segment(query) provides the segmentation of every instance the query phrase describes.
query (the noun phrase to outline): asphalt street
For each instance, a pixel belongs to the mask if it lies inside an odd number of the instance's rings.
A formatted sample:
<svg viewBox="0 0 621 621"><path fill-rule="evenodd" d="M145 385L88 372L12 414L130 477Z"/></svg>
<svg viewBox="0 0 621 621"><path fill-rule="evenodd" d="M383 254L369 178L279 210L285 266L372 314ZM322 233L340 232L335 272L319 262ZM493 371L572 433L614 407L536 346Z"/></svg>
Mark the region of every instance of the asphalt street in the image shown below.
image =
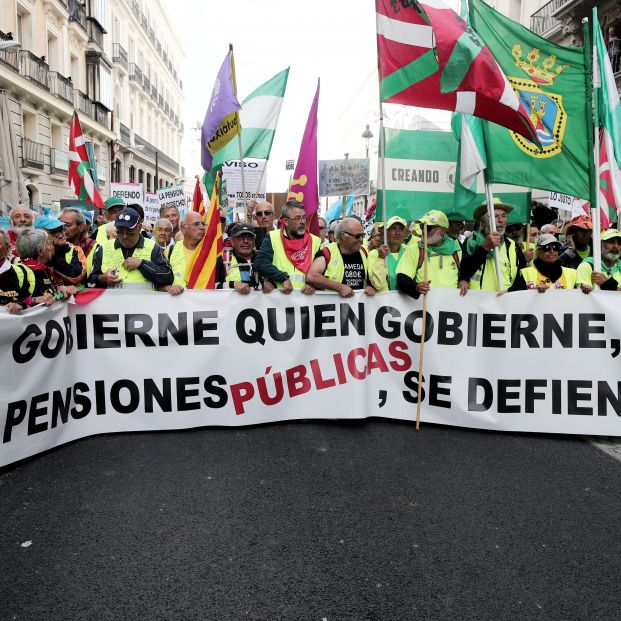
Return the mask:
<svg viewBox="0 0 621 621"><path fill-rule="evenodd" d="M110 435L80 440L0 471L0 560L0 618L33 620L122 619L400 620L410 619L621 619L621 463L581 438L496 433L423 425L417 434L412 424L387 420L292 422L253 427Z"/></svg>

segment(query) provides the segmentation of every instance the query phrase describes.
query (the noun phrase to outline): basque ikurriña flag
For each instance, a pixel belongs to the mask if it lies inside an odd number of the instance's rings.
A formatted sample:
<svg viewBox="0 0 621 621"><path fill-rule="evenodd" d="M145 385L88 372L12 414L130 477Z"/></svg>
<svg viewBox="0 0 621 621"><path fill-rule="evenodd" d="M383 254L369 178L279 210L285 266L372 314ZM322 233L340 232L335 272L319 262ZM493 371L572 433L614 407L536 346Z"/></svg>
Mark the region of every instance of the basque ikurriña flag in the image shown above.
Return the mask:
<svg viewBox="0 0 621 621"><path fill-rule="evenodd" d="M85 200L97 208L101 209L105 208L104 202L95 184L91 175L91 165L89 160L78 114L75 110L73 116L71 123L69 141L69 161L68 182L69 186L73 188L75 195L81 200Z"/></svg>
<svg viewBox="0 0 621 621"><path fill-rule="evenodd" d="M486 119L515 131L530 140L537 142L536 133L528 112L487 47L468 24L440 0L426 0L418 3L395 2L391 0L376 0L378 62L380 82L380 100L384 102L463 112Z"/></svg>

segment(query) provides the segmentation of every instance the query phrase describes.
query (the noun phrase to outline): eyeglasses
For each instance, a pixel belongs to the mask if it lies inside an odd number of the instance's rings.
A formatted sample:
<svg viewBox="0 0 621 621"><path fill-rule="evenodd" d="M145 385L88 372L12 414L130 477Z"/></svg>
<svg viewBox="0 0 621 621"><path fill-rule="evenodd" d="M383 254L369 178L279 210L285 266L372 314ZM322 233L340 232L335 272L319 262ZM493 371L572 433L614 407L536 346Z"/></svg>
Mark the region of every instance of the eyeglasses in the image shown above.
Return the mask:
<svg viewBox="0 0 621 621"><path fill-rule="evenodd" d="M291 217L283 216L284 219L296 222L297 223L301 223L306 221L306 216L299 216Z"/></svg>
<svg viewBox="0 0 621 621"><path fill-rule="evenodd" d="M351 233L347 231L344 231L343 234L345 234L355 239L356 241L360 241L364 238L365 234L364 233L354 234Z"/></svg>
<svg viewBox="0 0 621 621"><path fill-rule="evenodd" d="M553 245L549 245L541 248L543 252L560 252L560 246Z"/></svg>
<svg viewBox="0 0 621 621"><path fill-rule="evenodd" d="M49 231L48 233L50 236L57 237L65 236L64 226L61 228L57 229L53 231Z"/></svg>
<svg viewBox="0 0 621 621"><path fill-rule="evenodd" d="M257 217L269 216L272 215L273 212L268 210L267 211L259 212L260 211L255 212Z"/></svg>

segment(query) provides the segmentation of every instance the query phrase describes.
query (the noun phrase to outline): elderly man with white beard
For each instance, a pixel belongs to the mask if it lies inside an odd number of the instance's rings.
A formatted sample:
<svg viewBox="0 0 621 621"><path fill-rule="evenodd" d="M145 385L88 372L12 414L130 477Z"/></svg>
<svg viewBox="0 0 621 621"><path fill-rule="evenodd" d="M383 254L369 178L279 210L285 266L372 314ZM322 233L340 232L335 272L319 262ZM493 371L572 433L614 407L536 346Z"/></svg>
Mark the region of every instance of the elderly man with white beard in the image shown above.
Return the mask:
<svg viewBox="0 0 621 621"><path fill-rule="evenodd" d="M449 223L447 216L439 210L431 210L419 219L419 223L427 226L427 248L423 242L409 243L396 268L396 282L399 290L415 298L422 294L426 295L432 288L457 288L462 250L457 240L448 235ZM427 265L427 278L425 278L425 261Z"/></svg>
<svg viewBox="0 0 621 621"><path fill-rule="evenodd" d="M459 278L459 286L463 296L468 289L476 290L497 291L511 291L523 289L523 283L519 271L527 266L521 247L505 234L508 214L513 210L512 206L504 203L498 199L494 199L494 212L496 227L496 231L492 232L488 218L487 203L484 203L474 211L474 220L479 222L479 228L466 242L463 247L463 255L460 267ZM502 283L498 287L495 265L494 250L497 246L499 250L499 260Z"/></svg>
<svg viewBox="0 0 621 621"><path fill-rule="evenodd" d="M35 216L34 212L27 207L23 206L16 206L10 211L10 216L11 229L8 230L10 245L7 257L12 262L18 259L19 255L16 246L16 239L23 230L33 228Z"/></svg>
<svg viewBox="0 0 621 621"><path fill-rule="evenodd" d="M587 294L591 292L596 284L601 290L618 291L621 287L621 232L615 229L605 231L601 235L601 265L600 270L594 271L594 265L593 258L589 257L583 260L578 267L577 272L577 284L583 293Z"/></svg>

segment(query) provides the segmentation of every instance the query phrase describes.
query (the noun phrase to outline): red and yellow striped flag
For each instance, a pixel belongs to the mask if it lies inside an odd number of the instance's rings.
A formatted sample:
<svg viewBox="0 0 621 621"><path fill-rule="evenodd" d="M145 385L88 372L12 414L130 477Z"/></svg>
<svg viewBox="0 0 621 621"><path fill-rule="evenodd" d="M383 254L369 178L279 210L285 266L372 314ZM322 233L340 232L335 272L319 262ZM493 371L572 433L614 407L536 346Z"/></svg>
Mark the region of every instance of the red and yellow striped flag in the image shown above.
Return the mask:
<svg viewBox="0 0 621 621"><path fill-rule="evenodd" d="M203 193L201 189L199 176L197 174L196 179L196 183L193 195L193 211L198 212L201 216L205 216L205 207Z"/></svg>
<svg viewBox="0 0 621 621"><path fill-rule="evenodd" d="M221 174L218 174L215 181L208 211L205 216L206 229L204 237L195 250L191 261L186 265L185 280L189 289L215 289L216 283L216 267L217 259L223 255L223 239L220 218L220 212L219 191Z"/></svg>

